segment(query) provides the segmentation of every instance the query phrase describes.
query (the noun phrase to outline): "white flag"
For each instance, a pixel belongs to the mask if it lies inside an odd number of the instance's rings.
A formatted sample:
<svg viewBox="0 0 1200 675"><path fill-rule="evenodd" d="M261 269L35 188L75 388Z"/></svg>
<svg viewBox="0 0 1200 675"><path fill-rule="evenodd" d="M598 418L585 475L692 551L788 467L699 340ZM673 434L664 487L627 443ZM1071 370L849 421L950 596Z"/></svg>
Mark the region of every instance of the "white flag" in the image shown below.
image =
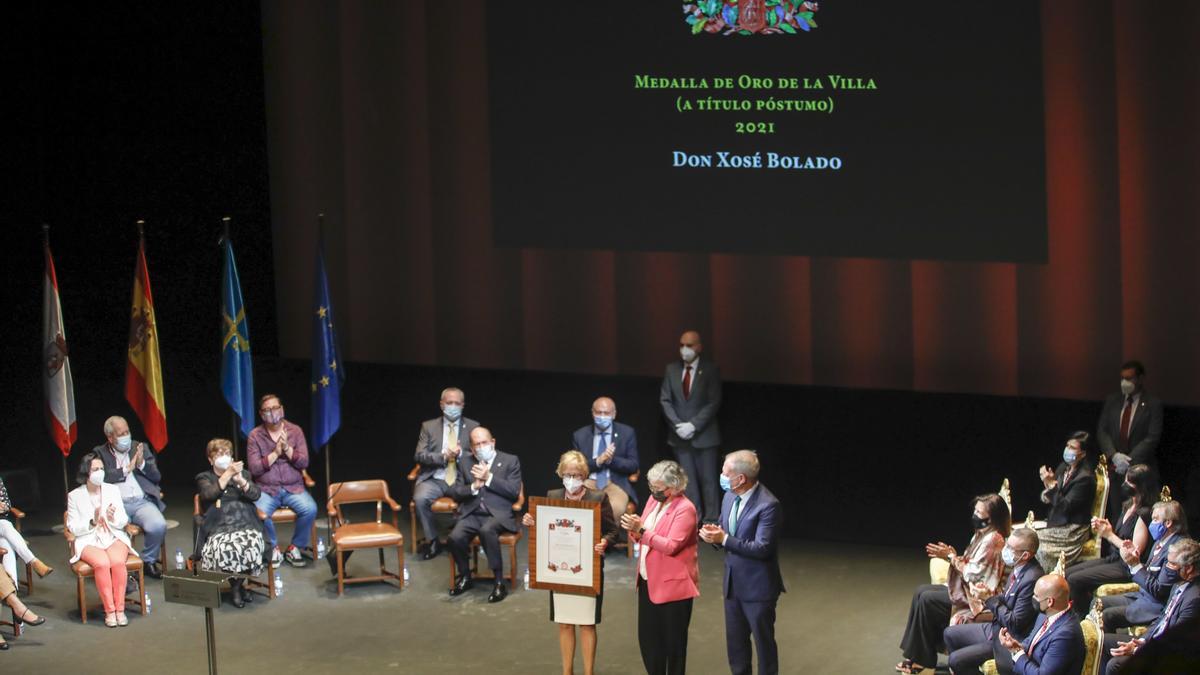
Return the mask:
<svg viewBox="0 0 1200 675"><path fill-rule="evenodd" d="M57 278L48 242L45 247L44 309L43 318L43 346L47 419L51 437L64 456L68 456L77 435L77 430L72 378L69 363L69 352L65 336Z"/></svg>

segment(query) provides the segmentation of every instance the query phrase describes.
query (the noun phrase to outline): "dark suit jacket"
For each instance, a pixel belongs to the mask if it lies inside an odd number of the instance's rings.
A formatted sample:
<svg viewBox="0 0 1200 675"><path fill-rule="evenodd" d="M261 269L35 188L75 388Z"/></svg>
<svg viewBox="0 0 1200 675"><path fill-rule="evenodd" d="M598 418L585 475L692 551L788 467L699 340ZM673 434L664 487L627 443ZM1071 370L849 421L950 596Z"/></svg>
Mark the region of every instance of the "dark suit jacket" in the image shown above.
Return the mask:
<svg viewBox="0 0 1200 675"><path fill-rule="evenodd" d="M142 469L133 469L136 481L146 495L161 511L165 510L165 504L161 498L161 490L159 486L161 479L161 474L157 466L154 449L146 442L143 457L145 461ZM117 468L115 455L106 443L93 448L93 452L97 453L101 458L105 468L105 482L115 484L123 483L126 477L125 472ZM130 455L131 459L140 441L134 440L131 446Z"/></svg>
<svg viewBox="0 0 1200 675"><path fill-rule="evenodd" d="M471 491L472 478L470 472L475 463L472 453L466 451L460 456L459 469L455 481L449 488L449 494L459 505L459 517L471 514L483 503L491 515L495 518L509 531L517 531L517 522L511 506L517 501L523 484L519 460L515 455L497 451L491 466L492 477L491 484L483 486L477 495L473 495Z"/></svg>
<svg viewBox="0 0 1200 675"><path fill-rule="evenodd" d="M601 538L607 540L609 548L618 542L619 536L619 530L617 526L613 511L606 494L600 490L585 489L585 493L582 501L602 504L600 517L601 525ZM564 500L566 497L564 488L551 489L547 494L547 498Z"/></svg>
<svg viewBox="0 0 1200 675"><path fill-rule="evenodd" d="M1029 644L1047 618L1040 613L1031 629L1030 637L1022 642L1027 655L1014 663L1013 671L1019 675L1075 675L1081 672L1086 656L1086 650L1083 635L1078 616L1071 610L1067 610L1064 616L1056 620L1030 651Z"/></svg>
<svg viewBox="0 0 1200 675"><path fill-rule="evenodd" d="M1182 596L1170 617L1160 616L1154 623L1150 625L1145 636L1149 640L1158 628L1159 623L1166 619L1166 631L1178 625L1191 622L1200 616L1200 579L1193 579L1182 592ZM1170 599L1164 604L1164 614ZM1178 583L1175 588L1179 587Z"/></svg>
<svg viewBox="0 0 1200 675"><path fill-rule="evenodd" d="M640 469L636 433L631 426L614 421L610 429L609 441L615 445L614 455L610 463L602 467L597 465L592 455L595 438L595 424L582 427L573 433L573 447L577 448L587 459L589 473L594 473L604 469L609 469L609 479L627 493L634 504L638 502L633 486L627 477Z"/></svg>
<svg viewBox="0 0 1200 675"><path fill-rule="evenodd" d="M1032 559L1021 567L1015 584L1006 584L1004 592L985 600L985 607L993 613L992 635L998 635L1001 628L1006 628L1019 642L1031 636L1030 630L1039 613L1037 606L1033 599L1033 591L1036 581L1044 575L1043 569L1036 559Z"/></svg>
<svg viewBox="0 0 1200 675"><path fill-rule="evenodd" d="M716 417L720 407L722 392L719 370L716 365L700 355L694 363L692 384L689 398L684 398L682 388L683 361L679 360L668 363L660 390L660 401L663 412L668 421L668 443L672 446L691 445L695 447L713 447L722 443ZM675 431L674 425L681 422L691 422L695 427L695 432L690 441L682 440Z"/></svg>
<svg viewBox="0 0 1200 675"><path fill-rule="evenodd" d="M437 469L446 467L446 461L442 454L443 427L442 423L443 417L439 417L423 422L413 458L421 467L416 483L420 483L432 477ZM478 422L461 416L458 421L459 429L458 437L464 456L470 454L470 446L469 435L472 430L479 426Z"/></svg>
<svg viewBox="0 0 1200 675"><path fill-rule="evenodd" d="M1051 527L1073 524L1078 525L1089 524L1096 490L1095 467L1083 459L1067 484L1063 486L1063 478L1068 468L1067 463L1060 463L1056 471L1057 485L1052 489L1043 492L1044 496L1050 500L1051 507L1046 524Z"/></svg>
<svg viewBox="0 0 1200 675"><path fill-rule="evenodd" d="M724 597L748 601L776 601L780 593L784 591L778 558L778 542L781 535L783 514L777 498L760 482L747 501L741 505L735 534L727 537L723 547L725 554L725 568L722 586ZM720 526L729 533L729 520L736 495L726 491L721 507Z"/></svg>
<svg viewBox="0 0 1200 675"><path fill-rule="evenodd" d="M1139 399L1137 410L1131 424L1128 447L1120 447L1120 420L1125 398L1120 392L1110 395L1106 400L1099 419L1097 433L1100 449L1110 461L1115 452L1123 452L1131 457L1130 464L1146 464L1153 468L1157 467L1156 451L1161 438L1163 418L1163 409L1161 400L1143 391Z"/></svg>

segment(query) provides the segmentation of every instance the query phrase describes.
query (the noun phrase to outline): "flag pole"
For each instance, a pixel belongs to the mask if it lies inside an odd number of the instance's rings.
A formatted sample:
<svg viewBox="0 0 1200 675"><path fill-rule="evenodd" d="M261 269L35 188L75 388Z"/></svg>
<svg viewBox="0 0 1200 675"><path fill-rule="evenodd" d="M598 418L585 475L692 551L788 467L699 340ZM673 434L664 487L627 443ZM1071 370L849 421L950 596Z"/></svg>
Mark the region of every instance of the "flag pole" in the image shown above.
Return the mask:
<svg viewBox="0 0 1200 675"><path fill-rule="evenodd" d="M234 460L237 461L239 457L239 444L238 440L239 430L239 421L236 413L231 409L230 415L231 419L231 433L232 455ZM225 215L222 219L222 243L230 241L230 229L231 217Z"/></svg>
<svg viewBox="0 0 1200 675"><path fill-rule="evenodd" d="M70 490L68 474L67 458L67 454L62 454L60 448L64 485L64 495L69 494ZM50 225L44 222L42 225L43 235L44 250L49 250L49 235Z"/></svg>

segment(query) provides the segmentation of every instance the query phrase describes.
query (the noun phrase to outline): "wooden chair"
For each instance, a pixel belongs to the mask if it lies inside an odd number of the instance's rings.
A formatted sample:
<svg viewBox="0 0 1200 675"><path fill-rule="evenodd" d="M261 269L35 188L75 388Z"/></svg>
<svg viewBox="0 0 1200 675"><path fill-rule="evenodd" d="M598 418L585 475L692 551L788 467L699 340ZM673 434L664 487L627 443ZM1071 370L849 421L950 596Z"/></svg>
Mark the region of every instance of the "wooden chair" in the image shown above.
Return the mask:
<svg viewBox="0 0 1200 675"><path fill-rule="evenodd" d="M510 572L508 578L510 582L510 588L515 589L517 577L517 544L523 537L524 528L520 526L520 513L524 507L526 498L522 482L517 501L512 504L512 510L517 516L518 528L515 533L502 533L499 537L500 548L509 547ZM469 548L470 566L469 572L472 578L482 580L493 580L494 576L490 573L484 577L478 574L478 554L482 543L477 535L472 540ZM453 556L449 556L450 588L454 588L455 576L455 564Z"/></svg>
<svg viewBox="0 0 1200 675"><path fill-rule="evenodd" d="M404 546L403 536L399 529L398 513L401 507L389 495L386 481L378 479L335 483L330 486L330 496L327 503L327 511L335 527L331 535L331 549L335 554L339 597L344 593L344 584L395 580L399 589L403 590ZM345 578L343 551L378 548L380 572L377 576ZM351 523L341 511L344 504L376 502L376 517L374 522ZM395 546L399 565L394 573L385 567L384 548ZM385 502L392 510L392 523L384 523L382 517L382 507Z"/></svg>
<svg viewBox="0 0 1200 675"><path fill-rule="evenodd" d="M628 558L633 558L633 546L627 534L622 534L623 540L619 539L618 543L613 545L612 548L624 548ZM633 515L637 513L638 504L631 499L627 504L625 510L625 514ZM640 470L630 475L628 478L631 483L636 484L640 477ZM619 526L621 514L613 514L617 521Z"/></svg>
<svg viewBox="0 0 1200 675"><path fill-rule="evenodd" d="M22 521L25 517L25 513L11 504L8 513L12 515L14 528L21 533L22 525ZM31 563L25 563L25 578L23 581L26 587L26 593L32 593L34 575ZM19 586L22 582L20 579L13 579Z"/></svg>
<svg viewBox="0 0 1200 675"><path fill-rule="evenodd" d="M272 582L274 577L274 564L268 551L265 557L265 581L261 581L262 577L257 577L250 575L243 575L245 582L244 589L258 593L270 599L275 599L275 588ZM193 540L195 540L198 527L202 524L203 516L201 512L201 503L199 495L195 493L194 497L193 526ZM194 569L194 561L190 556L185 559L186 568L190 571ZM264 512L257 510L259 519L265 521L266 517Z"/></svg>
<svg viewBox="0 0 1200 675"><path fill-rule="evenodd" d="M423 543L424 539L419 539L415 499L410 499L410 529L411 551L414 556L417 552L419 540ZM434 514L447 514L452 515L457 511L458 505L456 501L449 497L441 497L433 502L431 509ZM420 464L414 466L407 476L410 483L413 487L415 497L415 482L420 472Z"/></svg>
<svg viewBox="0 0 1200 675"><path fill-rule="evenodd" d="M271 518L272 523L276 524L287 523L294 523L297 519L295 512L288 507L281 505L277 510L272 513ZM316 547L317 545L317 533L316 520L314 519L310 535L310 541L309 546L302 549L301 553L307 553L312 560L317 561ZM311 491L316 484L305 468L302 472L303 479L306 489Z"/></svg>
<svg viewBox="0 0 1200 675"><path fill-rule="evenodd" d="M126 566L127 573L136 573L137 582L136 587L132 591L127 586L126 601L140 607L142 616L147 614L144 592L144 566L142 560L138 557L135 546L130 546ZM97 605L88 605L87 600L84 580L94 576L94 569L81 558L70 566L77 579L77 595L82 623L87 623L87 614L90 608ZM68 553L68 559L73 556L73 549L75 538L67 525L67 512L64 511L63 518L64 532ZM142 531L131 523L124 528L132 543L135 536ZM130 596L131 591L135 595Z"/></svg>

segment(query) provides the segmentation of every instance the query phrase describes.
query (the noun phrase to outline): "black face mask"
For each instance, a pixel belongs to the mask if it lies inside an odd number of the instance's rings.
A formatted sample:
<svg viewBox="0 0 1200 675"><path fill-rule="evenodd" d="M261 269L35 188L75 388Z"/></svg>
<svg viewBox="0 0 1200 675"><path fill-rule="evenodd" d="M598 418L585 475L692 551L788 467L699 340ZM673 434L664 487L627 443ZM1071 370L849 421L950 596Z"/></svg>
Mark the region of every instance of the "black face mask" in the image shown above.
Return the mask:
<svg viewBox="0 0 1200 675"><path fill-rule="evenodd" d="M971 519L973 529L979 530L983 529L987 527L989 523L989 519L981 518L974 514L972 514Z"/></svg>
<svg viewBox="0 0 1200 675"><path fill-rule="evenodd" d="M656 500L660 502L665 502L667 499L667 495L665 491L658 492L654 491L651 491L651 496Z"/></svg>
<svg viewBox="0 0 1200 675"><path fill-rule="evenodd" d="M1133 498L1136 494L1136 488L1128 483L1123 482L1121 486L1121 492L1123 497L1128 498Z"/></svg>

